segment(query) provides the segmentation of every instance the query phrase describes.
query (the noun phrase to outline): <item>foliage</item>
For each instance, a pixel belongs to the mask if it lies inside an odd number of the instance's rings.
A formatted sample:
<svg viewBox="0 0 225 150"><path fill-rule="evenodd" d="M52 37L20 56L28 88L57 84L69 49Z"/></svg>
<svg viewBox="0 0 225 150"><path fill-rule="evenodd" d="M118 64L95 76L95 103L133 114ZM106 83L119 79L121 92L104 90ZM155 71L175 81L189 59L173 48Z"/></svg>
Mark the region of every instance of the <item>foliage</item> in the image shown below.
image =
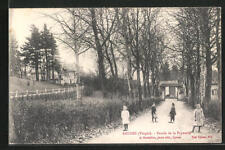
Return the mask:
<svg viewBox="0 0 225 150"><path fill-rule="evenodd" d="M56 65L56 71L59 72L59 68L60 66L56 60L56 42L53 35L47 28L46 24L45 23L43 31L40 32L38 28L32 24L31 29L31 36L26 38L28 39L27 40L21 48L21 57L25 66L28 66L35 69L36 76L36 80L39 80L39 68L41 68L41 74L42 80L49 80L50 78L50 70L54 71ZM54 73L53 73L52 72L52 77L54 80Z"/></svg>
<svg viewBox="0 0 225 150"><path fill-rule="evenodd" d="M162 73L162 79L160 80L170 80L170 71L168 62L166 62L166 63L162 65L162 70L161 75Z"/></svg>
<svg viewBox="0 0 225 150"><path fill-rule="evenodd" d="M21 71L21 63L20 56L19 58L20 52L18 50L18 44L15 38L15 37L10 34L11 37L9 39L9 72L10 70L9 75L12 76L19 76Z"/></svg>
<svg viewBox="0 0 225 150"><path fill-rule="evenodd" d="M84 86L83 92L82 90L84 96L91 96L92 95L94 90L93 87L88 86Z"/></svg>
<svg viewBox="0 0 225 150"><path fill-rule="evenodd" d="M204 111L205 115L205 116L210 117L217 120L221 120L222 113L222 109L221 102L217 100L214 100L210 101L208 105L208 109Z"/></svg>
<svg viewBox="0 0 225 150"><path fill-rule="evenodd" d="M131 115L138 113L138 108L137 101L123 101L115 99L109 101L98 99L83 99L82 103L72 100L46 101L42 100L36 101L23 101L18 100L13 102L14 106L13 114L15 127L15 131L18 138L12 143L39 143L44 141L44 143L60 143L65 136L73 132L74 136L78 136L81 131L96 127L100 127L108 124L112 122L120 120L120 115L122 108L123 104L127 105ZM150 108L152 104L152 100L146 98L143 102L144 109ZM155 103L159 103L161 99L158 99Z"/></svg>

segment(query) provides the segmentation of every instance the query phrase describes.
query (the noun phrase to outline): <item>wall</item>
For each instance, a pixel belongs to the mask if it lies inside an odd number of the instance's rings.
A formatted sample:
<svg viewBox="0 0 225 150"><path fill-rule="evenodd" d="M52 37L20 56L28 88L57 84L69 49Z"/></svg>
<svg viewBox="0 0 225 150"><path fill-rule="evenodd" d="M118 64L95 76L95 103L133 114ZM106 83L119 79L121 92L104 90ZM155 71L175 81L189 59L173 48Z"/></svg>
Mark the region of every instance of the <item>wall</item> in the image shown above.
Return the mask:
<svg viewBox="0 0 225 150"><path fill-rule="evenodd" d="M212 85L211 88L211 99L214 100L218 100L218 92L217 94L218 90L218 85Z"/></svg>

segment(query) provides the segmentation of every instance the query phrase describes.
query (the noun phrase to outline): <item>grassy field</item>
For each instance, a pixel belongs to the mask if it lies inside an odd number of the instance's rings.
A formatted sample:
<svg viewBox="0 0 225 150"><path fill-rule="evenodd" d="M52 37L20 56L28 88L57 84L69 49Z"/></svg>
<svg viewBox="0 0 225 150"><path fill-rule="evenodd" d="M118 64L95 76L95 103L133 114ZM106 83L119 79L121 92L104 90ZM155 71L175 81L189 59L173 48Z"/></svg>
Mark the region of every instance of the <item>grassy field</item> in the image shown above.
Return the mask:
<svg viewBox="0 0 225 150"><path fill-rule="evenodd" d="M42 81L34 81L26 79L23 79L15 77L9 77L9 92L17 92L15 91L22 92L28 90L28 91L39 90L44 90L45 88L48 89L52 89L61 88L62 86L51 83L49 83ZM28 84L29 81L29 86Z"/></svg>

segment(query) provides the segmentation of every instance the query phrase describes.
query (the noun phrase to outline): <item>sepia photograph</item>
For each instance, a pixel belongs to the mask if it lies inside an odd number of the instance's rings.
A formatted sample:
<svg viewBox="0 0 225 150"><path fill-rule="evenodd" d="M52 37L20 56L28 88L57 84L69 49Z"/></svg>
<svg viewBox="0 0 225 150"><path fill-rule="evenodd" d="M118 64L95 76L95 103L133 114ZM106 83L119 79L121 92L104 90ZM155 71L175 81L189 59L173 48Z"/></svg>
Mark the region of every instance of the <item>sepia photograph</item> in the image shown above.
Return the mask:
<svg viewBox="0 0 225 150"><path fill-rule="evenodd" d="M9 97L8 101L9 107L8 117L9 145L25 144L131 144L144 143L148 144L161 143L222 143L222 94L221 29L221 7L124 7L98 8L90 7L88 8L9 8L9 29L8 33L9 39L8 48L9 64Z"/></svg>

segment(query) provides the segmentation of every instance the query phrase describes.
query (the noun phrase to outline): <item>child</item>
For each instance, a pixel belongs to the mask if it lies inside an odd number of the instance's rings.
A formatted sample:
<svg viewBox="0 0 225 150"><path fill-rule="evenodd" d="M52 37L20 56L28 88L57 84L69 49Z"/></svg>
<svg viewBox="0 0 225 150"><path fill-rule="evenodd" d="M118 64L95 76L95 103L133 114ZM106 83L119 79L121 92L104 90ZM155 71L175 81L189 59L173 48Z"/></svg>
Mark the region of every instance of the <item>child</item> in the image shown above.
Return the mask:
<svg viewBox="0 0 225 150"><path fill-rule="evenodd" d="M204 119L205 119L203 111L199 103L198 105L197 103L196 108L194 111L194 117L195 123L194 121L192 132L194 132L195 127L199 127L198 133L199 131L200 133L200 128L202 127L204 123Z"/></svg>
<svg viewBox="0 0 225 150"><path fill-rule="evenodd" d="M127 109L127 108L124 104L123 109L121 112L122 124L123 122L124 127L124 131L127 131L128 130L129 118L130 117L129 112Z"/></svg>
<svg viewBox="0 0 225 150"><path fill-rule="evenodd" d="M152 107L151 111L152 109L152 121L153 123L156 122L157 117L156 112L156 110L155 103L153 103Z"/></svg>
<svg viewBox="0 0 225 150"><path fill-rule="evenodd" d="M176 111L175 108L175 104L173 102L172 105L170 112L170 123L173 123L175 120Z"/></svg>

